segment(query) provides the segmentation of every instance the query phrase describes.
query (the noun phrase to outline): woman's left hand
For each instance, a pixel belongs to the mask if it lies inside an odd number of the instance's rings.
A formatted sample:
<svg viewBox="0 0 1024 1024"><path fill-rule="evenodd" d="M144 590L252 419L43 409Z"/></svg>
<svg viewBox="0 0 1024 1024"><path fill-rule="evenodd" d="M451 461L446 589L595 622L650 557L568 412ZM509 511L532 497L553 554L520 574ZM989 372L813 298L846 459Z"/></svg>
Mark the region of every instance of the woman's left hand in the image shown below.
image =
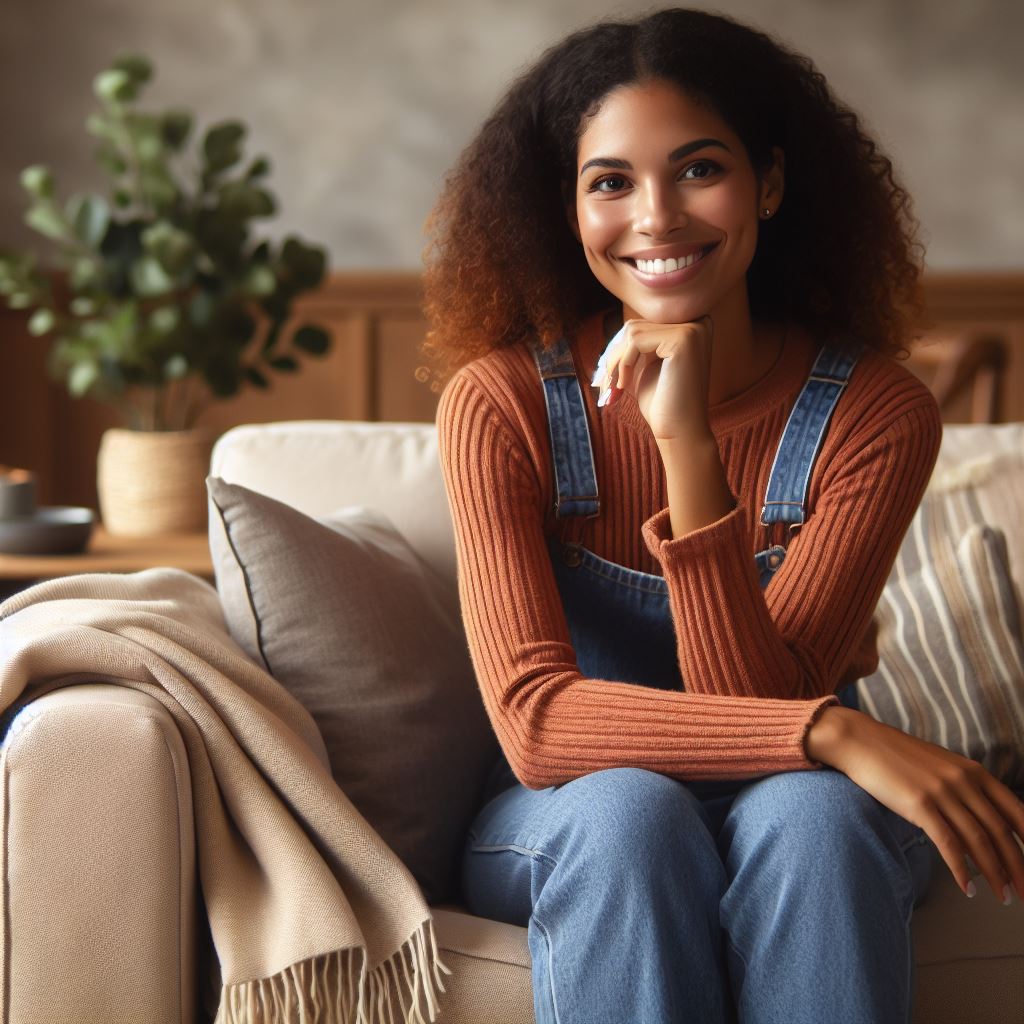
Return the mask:
<svg viewBox="0 0 1024 1024"><path fill-rule="evenodd" d="M623 391L630 391L635 397L642 414L658 441L705 437L709 433L708 406L713 330L712 318L706 315L697 320L680 324L659 324L637 319L627 321L619 339L602 357L604 372L593 381L604 388L612 384L607 405L612 405Z"/></svg>

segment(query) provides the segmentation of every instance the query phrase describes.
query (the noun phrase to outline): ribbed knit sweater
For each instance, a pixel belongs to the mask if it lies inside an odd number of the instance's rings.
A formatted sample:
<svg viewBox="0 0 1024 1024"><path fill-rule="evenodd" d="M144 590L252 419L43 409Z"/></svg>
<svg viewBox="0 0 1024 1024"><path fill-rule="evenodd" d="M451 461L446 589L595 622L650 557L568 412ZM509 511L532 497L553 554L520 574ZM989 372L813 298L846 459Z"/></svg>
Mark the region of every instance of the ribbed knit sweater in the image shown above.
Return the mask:
<svg viewBox="0 0 1024 1024"><path fill-rule="evenodd" d="M870 350L862 355L834 412L810 481L808 519L790 539L784 523L765 528L759 520L771 465L790 411L813 365L820 344L794 324L773 367L754 386L709 408L709 420L737 506L720 520L680 537L672 538L663 467L655 439L629 392L600 410L590 380L606 341L600 315L584 322L571 347L586 406L601 503L600 516L558 520L545 401L537 368L526 346L496 350L462 367L447 384L437 410L440 456L455 532L460 601L468 645L487 713L514 775L529 788L540 789L610 767L641 767L680 779L746 779L788 770L820 768L803 746L809 726L843 686L874 671L878 663L874 609L937 458L943 425L935 399L925 386L899 362ZM600 557L666 578L684 691L661 690L612 679L585 678L578 667L545 541L547 535L582 544ZM753 555L775 543L787 546L786 559L764 591L760 586Z"/></svg>

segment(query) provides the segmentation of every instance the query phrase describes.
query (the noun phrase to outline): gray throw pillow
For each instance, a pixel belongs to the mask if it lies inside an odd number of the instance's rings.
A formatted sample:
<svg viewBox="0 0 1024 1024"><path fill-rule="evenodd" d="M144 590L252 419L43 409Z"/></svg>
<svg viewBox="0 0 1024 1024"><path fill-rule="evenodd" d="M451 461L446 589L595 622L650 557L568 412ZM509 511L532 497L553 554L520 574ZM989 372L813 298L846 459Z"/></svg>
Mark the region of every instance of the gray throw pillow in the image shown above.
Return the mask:
<svg viewBox="0 0 1024 1024"><path fill-rule="evenodd" d="M430 904L458 899L458 868L463 841L497 748L477 686L462 626L438 599L434 574L382 512L351 506L319 521L255 491L212 477L206 480L211 501L210 542L218 590L232 637L306 707L322 732L335 780L351 801L412 872Z"/></svg>

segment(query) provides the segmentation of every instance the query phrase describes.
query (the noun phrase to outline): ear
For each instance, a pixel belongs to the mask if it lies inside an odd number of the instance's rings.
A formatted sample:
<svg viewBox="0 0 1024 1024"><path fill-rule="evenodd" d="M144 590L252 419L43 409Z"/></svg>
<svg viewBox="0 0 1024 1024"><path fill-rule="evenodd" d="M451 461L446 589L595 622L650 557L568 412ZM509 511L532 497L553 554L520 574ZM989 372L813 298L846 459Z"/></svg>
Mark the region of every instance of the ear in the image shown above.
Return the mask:
<svg viewBox="0 0 1024 1024"><path fill-rule="evenodd" d="M762 177L760 195L759 210L767 208L775 213L781 205L784 193L784 173L785 155L783 150L776 145L773 149L773 161L771 165Z"/></svg>
<svg viewBox="0 0 1024 1024"><path fill-rule="evenodd" d="M562 198L568 224L573 235L578 242L582 243L575 200L575 192L573 187L570 183L562 181Z"/></svg>

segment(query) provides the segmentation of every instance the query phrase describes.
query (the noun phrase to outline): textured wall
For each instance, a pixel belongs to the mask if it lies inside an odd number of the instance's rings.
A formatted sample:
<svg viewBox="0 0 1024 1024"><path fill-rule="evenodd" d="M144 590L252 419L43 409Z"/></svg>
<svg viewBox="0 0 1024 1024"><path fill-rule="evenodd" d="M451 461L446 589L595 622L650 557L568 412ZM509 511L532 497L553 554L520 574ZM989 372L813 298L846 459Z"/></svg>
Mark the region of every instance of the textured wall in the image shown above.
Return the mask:
<svg viewBox="0 0 1024 1024"><path fill-rule="evenodd" d="M196 109L201 123L238 115L251 125L250 150L269 153L275 165L270 181L284 212L265 224L273 238L292 231L328 246L336 268L416 268L420 263L421 227L444 173L514 74L562 34L602 14L648 10L651 4L565 0L195 0L4 0L0 31L0 121L6 128L0 157L0 244L26 244L36 237L20 224L25 203L16 175L27 164L46 161L58 172L61 195L101 185L82 124L91 107L91 76L121 49L138 49L154 57L159 75L145 96L151 106L182 105ZM944 269L1014 269L1024 267L1024 132L1021 128L1024 70L1019 51L1024 32L1024 5L1016 0L730 0L711 6L774 33L811 56L842 98L862 114L891 156L915 200L932 267Z"/></svg>

